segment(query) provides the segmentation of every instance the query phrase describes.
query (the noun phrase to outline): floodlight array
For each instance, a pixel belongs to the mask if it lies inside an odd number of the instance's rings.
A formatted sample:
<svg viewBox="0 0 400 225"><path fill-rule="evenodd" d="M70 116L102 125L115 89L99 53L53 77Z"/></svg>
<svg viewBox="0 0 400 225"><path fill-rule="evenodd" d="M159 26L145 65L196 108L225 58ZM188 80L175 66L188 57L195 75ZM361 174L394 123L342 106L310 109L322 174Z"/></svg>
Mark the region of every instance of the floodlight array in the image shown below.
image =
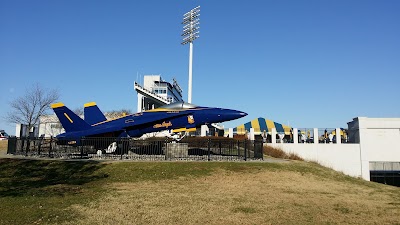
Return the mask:
<svg viewBox="0 0 400 225"><path fill-rule="evenodd" d="M199 38L199 31L200 17L199 19L200 13L200 6L198 6L183 15L183 20L182 24L184 24L183 31L181 36L183 37L183 42L180 44L184 45L192 42L196 39Z"/></svg>

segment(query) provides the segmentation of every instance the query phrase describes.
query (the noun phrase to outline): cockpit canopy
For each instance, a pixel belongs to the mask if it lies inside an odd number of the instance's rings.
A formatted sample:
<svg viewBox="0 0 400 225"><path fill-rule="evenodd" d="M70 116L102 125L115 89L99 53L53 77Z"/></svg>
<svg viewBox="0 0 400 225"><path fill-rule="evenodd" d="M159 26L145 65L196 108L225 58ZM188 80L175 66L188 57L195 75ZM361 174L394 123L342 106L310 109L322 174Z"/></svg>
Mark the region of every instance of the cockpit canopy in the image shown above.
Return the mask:
<svg viewBox="0 0 400 225"><path fill-rule="evenodd" d="M176 102L174 103L169 104L165 105L164 105L158 108L173 109L189 109L196 108L197 106L193 104L185 102Z"/></svg>

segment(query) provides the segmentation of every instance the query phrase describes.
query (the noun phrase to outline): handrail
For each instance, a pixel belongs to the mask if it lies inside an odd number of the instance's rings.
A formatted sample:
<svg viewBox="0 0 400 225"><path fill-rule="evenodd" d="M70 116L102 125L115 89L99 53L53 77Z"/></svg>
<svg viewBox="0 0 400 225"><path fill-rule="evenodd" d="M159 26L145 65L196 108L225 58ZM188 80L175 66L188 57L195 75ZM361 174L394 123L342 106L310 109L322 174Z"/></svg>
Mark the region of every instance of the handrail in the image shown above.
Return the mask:
<svg viewBox="0 0 400 225"><path fill-rule="evenodd" d="M134 87L135 89L147 94L148 95L151 97L152 97L164 103L164 104L168 104L172 102L171 101L163 97L156 94L145 88L141 86L136 82L134 82Z"/></svg>

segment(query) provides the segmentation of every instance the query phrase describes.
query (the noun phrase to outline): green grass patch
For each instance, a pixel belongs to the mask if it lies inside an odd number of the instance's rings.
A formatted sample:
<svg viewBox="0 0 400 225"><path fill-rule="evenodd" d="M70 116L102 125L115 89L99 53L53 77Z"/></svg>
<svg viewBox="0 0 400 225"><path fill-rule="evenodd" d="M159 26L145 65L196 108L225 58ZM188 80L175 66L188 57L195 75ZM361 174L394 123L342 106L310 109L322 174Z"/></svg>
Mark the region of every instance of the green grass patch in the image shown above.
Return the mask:
<svg viewBox="0 0 400 225"><path fill-rule="evenodd" d="M43 160L7 159L0 159L0 224L54 224L66 222L73 223L81 218L81 214L71 206L76 205L89 205L97 201L106 194L113 192L109 184L116 183L133 183L146 181L159 182L182 178L189 179L209 176L218 173L230 175L245 175L268 171L275 172L290 172L303 175L305 180L312 175L320 180L337 181L349 184L361 185L365 187L373 187L378 193L382 185L350 177L326 168L314 163L309 163L298 161L287 163L239 162L114 162ZM258 213L259 207L239 206L233 208L232 212L250 214ZM330 208L342 214L352 214L352 209L338 204ZM388 205L396 207L398 203L398 191L392 190L393 197L397 195ZM328 191L315 194L324 196L323 199L337 196ZM290 192L283 190L281 194L297 195L301 196L301 192ZM238 203L242 202L239 197Z"/></svg>
<svg viewBox="0 0 400 225"><path fill-rule="evenodd" d="M192 178L211 175L216 170L224 170L232 172L245 172L258 171L269 168L275 168L274 164L256 163L252 164L227 162L130 162L101 163L94 161L77 161L43 160L5 159L0 159L0 224L59 223L69 221L79 220L79 213L72 210L70 206L76 204L87 204L98 199L103 192L111 191L104 186L114 182L123 182L160 181L168 179L175 179L183 177Z"/></svg>
<svg viewBox="0 0 400 225"><path fill-rule="evenodd" d="M214 166L206 166L205 163L197 163L175 162L155 162L151 163L147 162L119 162L115 163L111 163L97 172L104 173L109 175L107 182L129 182L152 181L158 181L168 179L174 179L180 177L193 177L204 176L209 175L212 171Z"/></svg>
<svg viewBox="0 0 400 225"><path fill-rule="evenodd" d="M54 195L61 196L65 193L76 192L76 187L108 176L104 173L94 173L105 165L97 162L85 161L69 161L35 160L5 159L0 159L0 197L11 196L19 196L34 195L38 196L43 195L50 196ZM67 192L66 190L71 190Z"/></svg>
<svg viewBox="0 0 400 225"><path fill-rule="evenodd" d="M105 176L101 174L107 174L108 178L103 181L112 182L129 182L152 181L159 181L167 179L176 179L182 177L187 177L192 178L210 175L217 170L224 170L228 172L233 172L250 173L265 170L278 170L284 168L278 163L263 163L227 162L150 162L117 162L115 163L110 163L98 170L98 176Z"/></svg>
<svg viewBox="0 0 400 225"><path fill-rule="evenodd" d="M79 218L79 214L67 208L74 204L82 204L90 202L96 198L96 193L99 191L99 187L88 187L87 184L93 181L106 178L108 174L95 172L105 165L95 162L74 162L42 160L0 159L0 224L22 224L45 223L58 223Z"/></svg>

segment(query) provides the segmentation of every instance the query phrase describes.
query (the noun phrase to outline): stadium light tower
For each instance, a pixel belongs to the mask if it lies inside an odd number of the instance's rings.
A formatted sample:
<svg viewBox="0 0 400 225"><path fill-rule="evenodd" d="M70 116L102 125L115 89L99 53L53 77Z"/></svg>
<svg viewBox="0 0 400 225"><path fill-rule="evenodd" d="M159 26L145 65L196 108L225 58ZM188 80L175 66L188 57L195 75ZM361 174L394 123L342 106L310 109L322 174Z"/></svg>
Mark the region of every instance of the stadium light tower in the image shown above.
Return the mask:
<svg viewBox="0 0 400 225"><path fill-rule="evenodd" d="M199 23L200 25L199 18L200 6L198 6L183 15L183 20L182 24L184 25L183 30L183 32L181 36L183 36L183 40L182 45L185 45L189 43L190 48L189 55L189 73L188 94L188 103L191 103L192 99L192 75L193 45L193 41L198 38L199 38Z"/></svg>

